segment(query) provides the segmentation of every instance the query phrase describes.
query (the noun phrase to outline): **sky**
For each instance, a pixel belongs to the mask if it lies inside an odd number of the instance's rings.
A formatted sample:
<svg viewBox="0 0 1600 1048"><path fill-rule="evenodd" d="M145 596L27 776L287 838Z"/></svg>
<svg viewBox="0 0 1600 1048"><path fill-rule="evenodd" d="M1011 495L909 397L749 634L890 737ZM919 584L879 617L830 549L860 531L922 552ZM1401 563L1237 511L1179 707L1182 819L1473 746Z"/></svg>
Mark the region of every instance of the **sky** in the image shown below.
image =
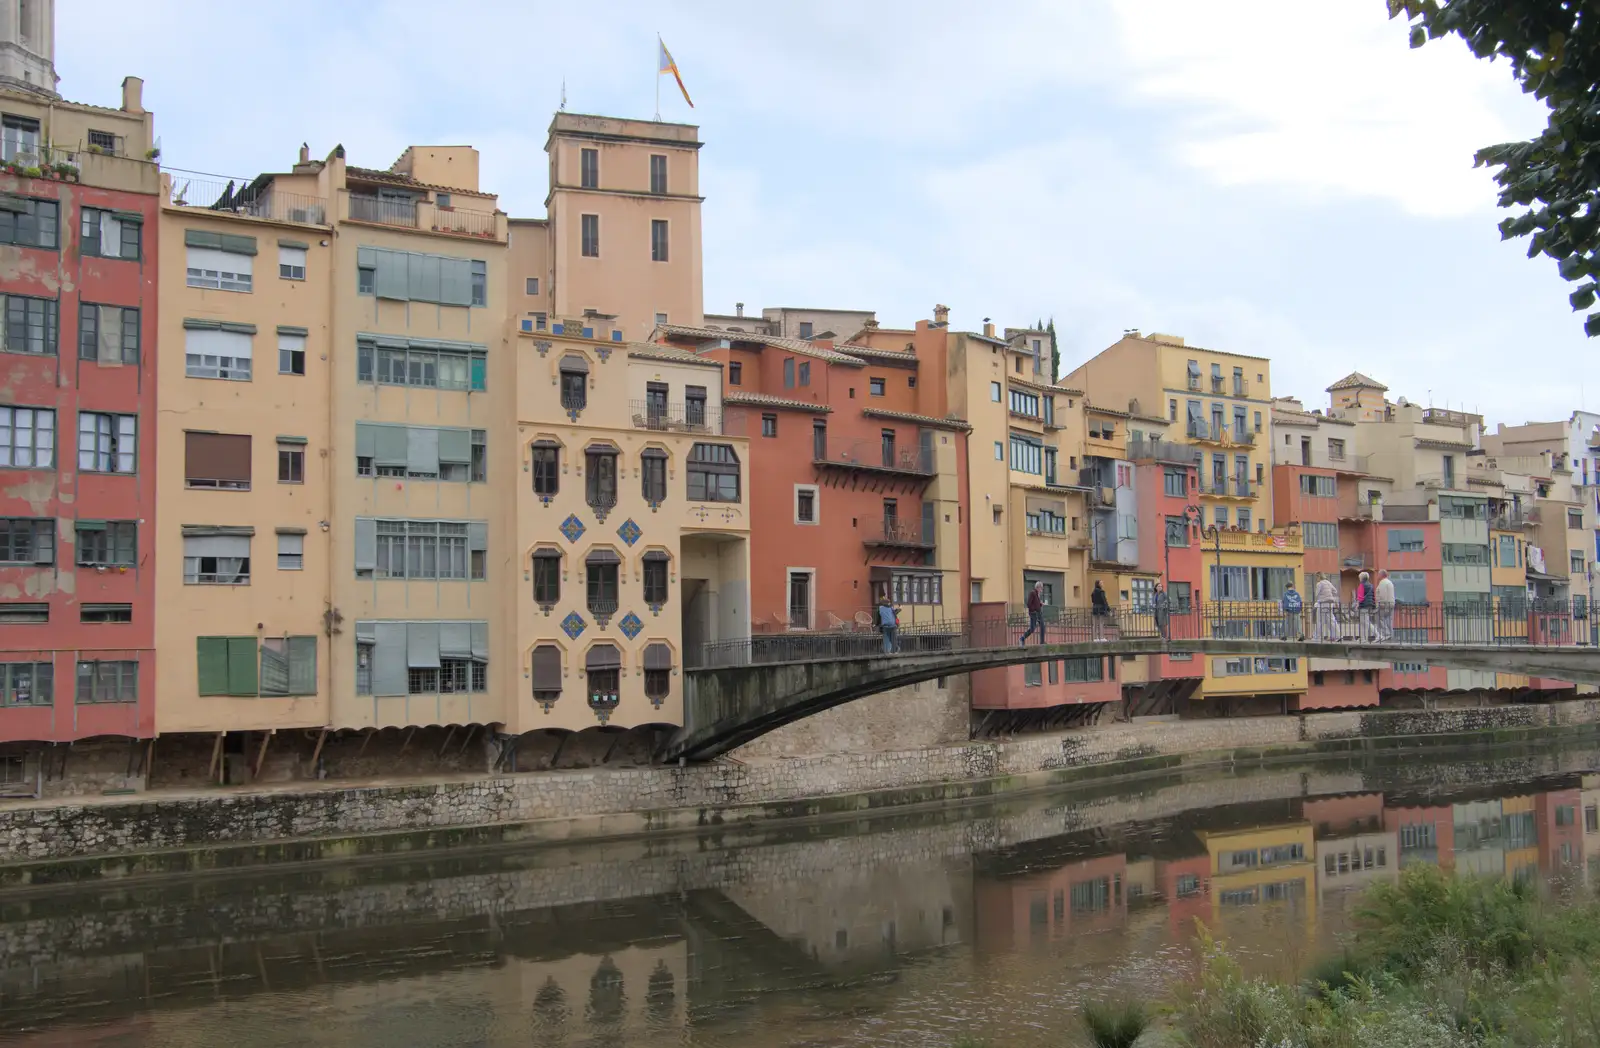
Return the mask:
<svg viewBox="0 0 1600 1048"><path fill-rule="evenodd" d="M229 12L199 0L63 0L57 7L57 69L66 98L116 106L123 75L141 75L167 166L231 177L288 169L302 141L320 158L342 142L353 164L385 168L410 144L474 144L481 152L482 183L514 217L542 217L547 178L544 138L564 88L569 111L649 119L655 114L700 126L706 312L781 305L875 310L884 326L908 326L947 303L960 330L1055 318L1066 371L1133 329L1182 335L1193 345L1272 358L1274 392L1325 407L1325 386L1358 369L1414 402L1483 412L1491 423L1563 418L1579 406L1600 407L1600 374L1588 400L1586 365L1593 350L1552 261L1526 259L1526 241L1500 241L1494 181L1471 161L1477 147L1533 135L1544 125L1544 107L1519 91L1505 63L1479 61L1454 39L1413 50L1381 0L1310 5L1240 0L988 0L815 0L758 4L695 0L556 5L535 0L328 3L288 0ZM658 32L672 51L696 107L691 110L655 65Z"/></svg>

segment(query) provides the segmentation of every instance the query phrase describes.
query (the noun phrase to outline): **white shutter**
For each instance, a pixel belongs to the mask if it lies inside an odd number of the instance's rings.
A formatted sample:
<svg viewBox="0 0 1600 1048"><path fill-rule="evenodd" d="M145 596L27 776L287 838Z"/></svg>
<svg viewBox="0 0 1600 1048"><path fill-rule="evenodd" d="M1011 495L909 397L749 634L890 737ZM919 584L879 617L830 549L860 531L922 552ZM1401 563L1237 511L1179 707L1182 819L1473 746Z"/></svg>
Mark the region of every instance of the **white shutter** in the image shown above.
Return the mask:
<svg viewBox="0 0 1600 1048"><path fill-rule="evenodd" d="M101 220L100 236L101 244L100 251L103 256L118 258L122 257L122 222L111 212L103 210L100 214Z"/></svg>
<svg viewBox="0 0 1600 1048"><path fill-rule="evenodd" d="M252 356L252 336L246 333L203 329L186 329L186 354L228 357L238 360L250 360Z"/></svg>
<svg viewBox="0 0 1600 1048"><path fill-rule="evenodd" d="M118 415L117 420L117 440L116 471L120 473L133 473L135 468L137 445L137 417L130 415Z"/></svg>
<svg viewBox="0 0 1600 1048"><path fill-rule="evenodd" d="M307 262L307 249L303 248L289 247L279 245L279 261L280 267L287 266L298 268L303 276Z"/></svg>

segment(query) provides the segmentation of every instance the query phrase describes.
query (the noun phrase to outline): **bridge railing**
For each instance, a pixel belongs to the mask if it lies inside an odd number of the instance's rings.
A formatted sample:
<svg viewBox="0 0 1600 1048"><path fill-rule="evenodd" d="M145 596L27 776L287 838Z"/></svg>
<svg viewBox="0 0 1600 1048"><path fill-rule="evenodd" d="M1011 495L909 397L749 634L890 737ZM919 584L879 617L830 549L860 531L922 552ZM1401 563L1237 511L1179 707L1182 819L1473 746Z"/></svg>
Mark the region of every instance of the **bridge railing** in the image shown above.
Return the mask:
<svg viewBox="0 0 1600 1048"><path fill-rule="evenodd" d="M1064 645L1136 639L1196 640L1223 639L1262 641L1264 650L1274 643L1302 641L1426 649L1437 645L1566 647L1591 644L1587 600L1497 598L1478 601L1435 602L1367 608L1306 602L1298 612L1285 612L1277 601L1222 601L1160 607L1150 603L1113 606L1098 615L1089 607L1044 607L1037 625L1022 606L996 608L976 618L923 622L898 628L891 637L871 627L783 631L703 645L686 651L685 668L691 669L862 657L891 653L920 654L1003 648L1029 644Z"/></svg>

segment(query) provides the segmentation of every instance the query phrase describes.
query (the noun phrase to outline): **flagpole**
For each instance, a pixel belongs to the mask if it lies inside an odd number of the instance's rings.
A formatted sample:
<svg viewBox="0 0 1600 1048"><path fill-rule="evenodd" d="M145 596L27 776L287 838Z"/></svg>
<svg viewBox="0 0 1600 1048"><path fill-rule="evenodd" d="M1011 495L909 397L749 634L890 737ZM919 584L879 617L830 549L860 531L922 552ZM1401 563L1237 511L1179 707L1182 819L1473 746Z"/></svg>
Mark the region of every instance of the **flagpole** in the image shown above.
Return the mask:
<svg viewBox="0 0 1600 1048"><path fill-rule="evenodd" d="M655 76L655 121L660 122L661 118L659 97L660 95L660 83L661 79L660 64L661 51L663 46L658 32L658 50L655 64L657 68Z"/></svg>

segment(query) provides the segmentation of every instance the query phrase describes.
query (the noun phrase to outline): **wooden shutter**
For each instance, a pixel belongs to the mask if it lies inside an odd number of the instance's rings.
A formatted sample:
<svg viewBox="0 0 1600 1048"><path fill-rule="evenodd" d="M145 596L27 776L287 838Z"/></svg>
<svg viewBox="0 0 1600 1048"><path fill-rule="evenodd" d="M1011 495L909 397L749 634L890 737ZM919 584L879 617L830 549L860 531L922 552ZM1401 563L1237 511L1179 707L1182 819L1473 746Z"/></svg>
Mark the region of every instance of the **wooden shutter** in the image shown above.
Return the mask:
<svg viewBox="0 0 1600 1048"><path fill-rule="evenodd" d="M203 696L228 695L228 639L221 637L198 637L197 642L198 674L198 695Z"/></svg>
<svg viewBox="0 0 1600 1048"><path fill-rule="evenodd" d="M251 479L251 436L244 435L194 432L185 433L186 443L185 478L190 481L223 481L249 483Z"/></svg>
<svg viewBox="0 0 1600 1048"><path fill-rule="evenodd" d="M546 644L535 647L532 656L532 689L536 692L559 692L562 687L562 659L560 649L553 645Z"/></svg>
<svg viewBox="0 0 1600 1048"><path fill-rule="evenodd" d="M255 637L227 637L227 693L236 696L254 696L258 694L257 679L257 643Z"/></svg>
<svg viewBox="0 0 1600 1048"><path fill-rule="evenodd" d="M591 671L598 670L607 670L620 668L621 664L620 650L613 644L598 644L588 650L586 657L586 669Z"/></svg>

